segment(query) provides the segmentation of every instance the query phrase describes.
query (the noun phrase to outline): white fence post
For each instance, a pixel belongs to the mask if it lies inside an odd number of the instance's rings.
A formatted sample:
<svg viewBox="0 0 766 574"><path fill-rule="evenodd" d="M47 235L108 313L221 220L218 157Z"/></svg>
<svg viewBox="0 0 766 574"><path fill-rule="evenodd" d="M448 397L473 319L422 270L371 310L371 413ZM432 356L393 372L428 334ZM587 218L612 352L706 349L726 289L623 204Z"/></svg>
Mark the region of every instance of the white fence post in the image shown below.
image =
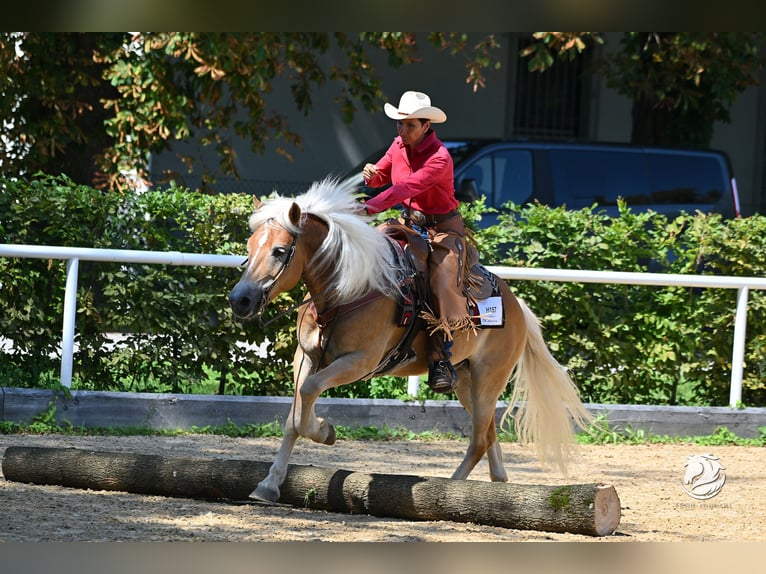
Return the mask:
<svg viewBox="0 0 766 574"><path fill-rule="evenodd" d="M73 365L74 334L76 315L76 304L78 277L79 260L76 256L67 260L66 271L66 282L63 313L62 346L62 356L60 376L62 385L71 388L72 381Z"/></svg>
<svg viewBox="0 0 766 574"><path fill-rule="evenodd" d="M417 397L418 395L420 380L420 376L415 375L408 377L408 395L413 397Z"/></svg>
<svg viewBox="0 0 766 574"><path fill-rule="evenodd" d="M732 370L731 377L729 406L736 407L741 400L746 327L747 321L748 295L749 289L746 285L738 289L734 333L732 359Z"/></svg>

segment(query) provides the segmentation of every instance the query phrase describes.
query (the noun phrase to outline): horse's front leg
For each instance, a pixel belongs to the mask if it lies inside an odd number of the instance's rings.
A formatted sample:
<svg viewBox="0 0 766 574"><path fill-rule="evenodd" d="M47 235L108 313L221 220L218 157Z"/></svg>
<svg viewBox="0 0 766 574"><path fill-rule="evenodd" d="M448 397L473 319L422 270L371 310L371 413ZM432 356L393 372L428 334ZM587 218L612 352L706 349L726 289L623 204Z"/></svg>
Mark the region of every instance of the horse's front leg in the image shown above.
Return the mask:
<svg viewBox="0 0 766 574"><path fill-rule="evenodd" d="M296 420L289 422L298 424L298 434L303 437L309 438L315 442L330 445L334 444L336 437L334 426L322 418L317 416L315 410L316 401L323 392L331 388L354 382L369 372L369 369L365 366L368 360L360 353L349 353L329 365L320 371L306 378L300 386L294 402L300 405L297 414Z"/></svg>
<svg viewBox="0 0 766 574"><path fill-rule="evenodd" d="M279 450L266 478L260 482L250 497L256 499L275 503L280 497L280 487L286 476L290 457L299 436L309 438L316 442L330 445L335 442L336 436L334 426L316 415L314 407L317 399L321 393L330 388L353 382L369 372L369 360L360 353L349 353L315 374L299 377L296 394L285 424L284 437Z"/></svg>
<svg viewBox="0 0 766 574"><path fill-rule="evenodd" d="M249 496L249 498L266 502L276 502L280 496L280 487L286 476L290 456L293 450L298 437L297 427L289 421L296 419L295 418L297 398L291 407L284 429L284 435L279 450L266 478L261 481Z"/></svg>

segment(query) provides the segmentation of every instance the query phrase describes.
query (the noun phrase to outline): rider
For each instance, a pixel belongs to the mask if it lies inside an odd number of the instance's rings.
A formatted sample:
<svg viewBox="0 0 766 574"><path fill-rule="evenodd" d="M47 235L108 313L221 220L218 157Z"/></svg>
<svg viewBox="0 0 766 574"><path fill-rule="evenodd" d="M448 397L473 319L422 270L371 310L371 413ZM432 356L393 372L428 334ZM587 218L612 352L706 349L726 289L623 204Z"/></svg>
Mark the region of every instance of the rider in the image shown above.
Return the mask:
<svg viewBox="0 0 766 574"><path fill-rule="evenodd" d="M473 328L462 289L463 268L466 262L465 228L454 192L453 162L450 154L431 127L431 123L444 123L447 115L440 109L431 105L430 98L422 92L407 91L401 96L398 107L386 103L384 109L387 116L396 121L398 135L383 156L374 164L368 162L363 169L364 182L371 187L379 187L392 182L390 187L364 203L367 213L377 213L401 203L405 207L402 218L430 240L429 271L431 292L436 309L422 312L429 328L430 343L428 383L435 392L450 393L457 384L457 376L450 361L453 331Z"/></svg>

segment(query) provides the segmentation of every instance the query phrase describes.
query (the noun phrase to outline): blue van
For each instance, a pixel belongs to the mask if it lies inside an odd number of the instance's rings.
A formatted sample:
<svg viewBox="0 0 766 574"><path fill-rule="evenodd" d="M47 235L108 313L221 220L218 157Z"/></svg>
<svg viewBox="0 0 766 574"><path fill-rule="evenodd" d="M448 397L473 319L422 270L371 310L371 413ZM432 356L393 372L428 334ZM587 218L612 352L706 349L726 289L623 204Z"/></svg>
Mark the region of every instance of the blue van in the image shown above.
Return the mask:
<svg viewBox="0 0 766 574"><path fill-rule="evenodd" d="M521 205L535 201L551 206L578 209L596 205L598 210L614 216L618 213L617 198L623 198L630 208L639 211L653 210L672 218L682 212L691 213L697 211L719 213L727 219L740 216L740 207L736 183L728 156L722 151L645 147L625 144L529 141L490 139L442 139L453 157L456 195L464 203L485 196L487 205L502 211L502 206L510 201ZM365 187L361 174L364 163L377 161L385 151L385 147L362 162L342 180L347 184L357 186L362 193L373 196L381 190ZM483 227L495 224L496 218L487 214L479 224Z"/></svg>

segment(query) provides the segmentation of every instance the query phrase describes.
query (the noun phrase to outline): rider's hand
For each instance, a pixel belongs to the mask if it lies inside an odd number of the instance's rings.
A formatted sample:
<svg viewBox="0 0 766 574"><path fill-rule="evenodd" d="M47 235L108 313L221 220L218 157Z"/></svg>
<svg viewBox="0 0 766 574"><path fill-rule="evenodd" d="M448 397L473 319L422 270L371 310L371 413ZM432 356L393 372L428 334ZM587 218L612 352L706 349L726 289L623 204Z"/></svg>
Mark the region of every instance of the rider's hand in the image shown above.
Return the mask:
<svg viewBox="0 0 766 574"><path fill-rule="evenodd" d="M363 169L363 177L366 182L370 180L377 175L378 169L376 165L371 163L367 163Z"/></svg>

